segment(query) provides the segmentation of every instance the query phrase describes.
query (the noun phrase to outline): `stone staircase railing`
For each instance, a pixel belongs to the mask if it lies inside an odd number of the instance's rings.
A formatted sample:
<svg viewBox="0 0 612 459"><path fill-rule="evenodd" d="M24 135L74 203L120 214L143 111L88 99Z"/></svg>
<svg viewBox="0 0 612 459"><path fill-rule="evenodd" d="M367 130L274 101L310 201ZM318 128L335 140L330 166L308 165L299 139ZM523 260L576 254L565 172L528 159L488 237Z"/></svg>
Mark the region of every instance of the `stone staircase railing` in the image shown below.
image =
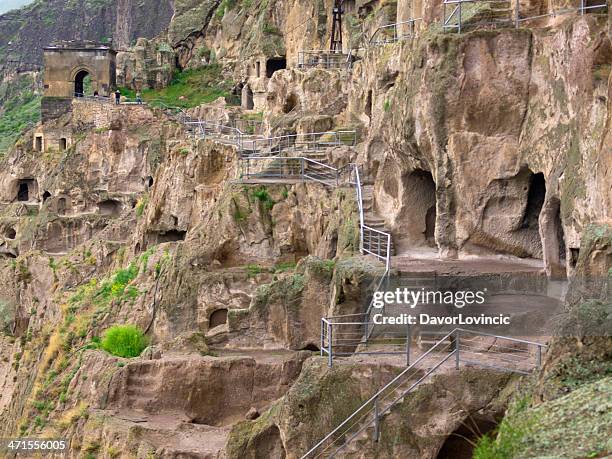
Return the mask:
<svg viewBox="0 0 612 459"><path fill-rule="evenodd" d="M302 459L315 458L333 458L341 451L348 453L357 452L356 440L372 439L377 442L380 437L381 421L392 409L426 380L443 369L448 369L452 371L453 365L448 368L447 362L452 361L456 370L462 363L491 369L499 371L528 374L541 365L542 351L546 346L540 343L519 339L494 335L457 328L443 337L433 346L376 393L301 457ZM327 352L332 355L331 343L332 327L328 320L322 319L322 355ZM483 343L483 339L491 342Z"/></svg>

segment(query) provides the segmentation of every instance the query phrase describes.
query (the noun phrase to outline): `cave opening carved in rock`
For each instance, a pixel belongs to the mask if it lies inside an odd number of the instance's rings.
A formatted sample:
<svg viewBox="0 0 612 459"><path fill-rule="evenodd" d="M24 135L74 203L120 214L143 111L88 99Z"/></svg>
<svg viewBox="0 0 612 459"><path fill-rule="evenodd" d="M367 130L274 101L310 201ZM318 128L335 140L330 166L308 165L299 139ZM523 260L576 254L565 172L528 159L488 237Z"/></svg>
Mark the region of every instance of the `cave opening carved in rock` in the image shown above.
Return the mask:
<svg viewBox="0 0 612 459"><path fill-rule="evenodd" d="M252 457L283 459L286 457L286 452L282 442L279 428L275 425L273 425L268 428L259 434L253 439L252 448L253 453L257 454Z"/></svg>
<svg viewBox="0 0 612 459"><path fill-rule="evenodd" d="M294 110L296 107L298 103L298 99L296 95L292 93L292 94L288 95L286 100L283 106L283 113L287 114Z"/></svg>
<svg viewBox="0 0 612 459"><path fill-rule="evenodd" d="M63 197L60 197L57 202L57 211L58 215L63 215L66 213L67 205L67 199Z"/></svg>
<svg viewBox="0 0 612 459"><path fill-rule="evenodd" d="M401 216L402 233L400 237L403 246L418 247L435 247L436 205L436 186L431 172L419 169L417 169L402 178L403 198L404 205Z"/></svg>
<svg viewBox="0 0 612 459"><path fill-rule="evenodd" d="M4 234L7 239L15 239L16 235L16 231L14 228L10 227L9 227L5 229Z"/></svg>
<svg viewBox="0 0 612 459"><path fill-rule="evenodd" d="M566 245L560 209L560 200L555 197L548 198L543 207L540 218L540 231L542 242L543 259L548 276L554 279L563 280L566 276Z"/></svg>
<svg viewBox="0 0 612 459"><path fill-rule="evenodd" d="M120 202L115 200L106 200L99 203L98 204L99 213L104 216L115 217L120 216L122 206Z"/></svg>
<svg viewBox="0 0 612 459"><path fill-rule="evenodd" d="M35 196L37 192L37 183L35 179L22 179L17 181L16 192L16 200L22 202L28 202L31 198Z"/></svg>
<svg viewBox="0 0 612 459"><path fill-rule="evenodd" d="M213 311L209 318L209 330L216 327L227 323L228 311L227 309L220 309Z"/></svg>
<svg viewBox="0 0 612 459"><path fill-rule="evenodd" d="M271 78L273 74L277 71L282 70L287 68L287 61L285 55L280 57L276 57L268 59L266 63L266 74L267 78Z"/></svg>
<svg viewBox="0 0 612 459"><path fill-rule="evenodd" d="M473 456L474 446L477 442L479 438L493 431L497 424L494 420L481 417L474 417L465 421L452 433L448 436L438 453L437 459L471 459Z"/></svg>
<svg viewBox="0 0 612 459"><path fill-rule="evenodd" d="M173 230L161 231L151 231L147 233L147 245L173 242L177 242L184 241L186 237L187 232L181 230L171 229Z"/></svg>
<svg viewBox="0 0 612 459"><path fill-rule="evenodd" d="M547 195L545 176L541 173L536 173L525 167L520 170L514 177L494 180L486 190L484 196L486 203L483 210L480 228L476 229L471 236L471 241L474 245L485 249L489 252L512 255L523 258L529 258L542 259L542 243L540 232L542 209Z"/></svg>

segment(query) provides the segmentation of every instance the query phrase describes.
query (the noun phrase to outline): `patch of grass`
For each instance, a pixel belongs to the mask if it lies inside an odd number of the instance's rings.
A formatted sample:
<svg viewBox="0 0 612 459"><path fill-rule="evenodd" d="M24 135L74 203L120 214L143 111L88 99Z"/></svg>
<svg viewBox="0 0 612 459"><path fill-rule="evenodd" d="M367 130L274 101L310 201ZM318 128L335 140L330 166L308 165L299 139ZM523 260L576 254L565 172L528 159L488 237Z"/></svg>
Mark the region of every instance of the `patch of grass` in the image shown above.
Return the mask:
<svg viewBox="0 0 612 459"><path fill-rule="evenodd" d="M247 269L248 277L255 277L255 276L264 272L264 267L263 269L260 265L254 264L250 264L245 268Z"/></svg>
<svg viewBox="0 0 612 459"><path fill-rule="evenodd" d="M143 333L138 327L131 325L117 325L111 327L105 332L101 342L101 348L113 355L121 357L130 358L139 356L148 344L148 340Z"/></svg>
<svg viewBox="0 0 612 459"><path fill-rule="evenodd" d="M263 186L256 189L252 192L252 196L258 200L262 205L264 209L268 211L272 209L275 204L274 200L271 197L265 186Z"/></svg>
<svg viewBox="0 0 612 459"><path fill-rule="evenodd" d="M215 18L220 20L221 19L225 16L226 12L232 9L236 6L237 0L222 0L217 9L215 12Z"/></svg>
<svg viewBox="0 0 612 459"><path fill-rule="evenodd" d="M282 273L294 270L297 264L294 262L283 262L276 264L274 268L274 273Z"/></svg>
<svg viewBox="0 0 612 459"><path fill-rule="evenodd" d="M510 414L504 418L494 433L494 435L484 435L478 442L473 453L473 459L512 459L520 449L523 440L527 435L530 429L533 425L535 421L520 415L527 409L529 402L529 398L524 397L517 400L509 409Z"/></svg>
<svg viewBox="0 0 612 459"><path fill-rule="evenodd" d="M40 103L41 97L34 94L31 90L16 96L3 104L4 111L0 116L0 155L5 154L27 128L37 123L40 119Z"/></svg>
<svg viewBox="0 0 612 459"><path fill-rule="evenodd" d="M191 108L206 103L212 102L220 97L229 97L233 82L223 79L222 68L219 64L211 64L200 68L191 69L176 73L172 82L168 87L161 89L146 89L141 92L143 100L154 106L157 103L161 102L170 106L175 106L183 108ZM135 91L124 88L120 88L121 94L130 99L135 99Z"/></svg>

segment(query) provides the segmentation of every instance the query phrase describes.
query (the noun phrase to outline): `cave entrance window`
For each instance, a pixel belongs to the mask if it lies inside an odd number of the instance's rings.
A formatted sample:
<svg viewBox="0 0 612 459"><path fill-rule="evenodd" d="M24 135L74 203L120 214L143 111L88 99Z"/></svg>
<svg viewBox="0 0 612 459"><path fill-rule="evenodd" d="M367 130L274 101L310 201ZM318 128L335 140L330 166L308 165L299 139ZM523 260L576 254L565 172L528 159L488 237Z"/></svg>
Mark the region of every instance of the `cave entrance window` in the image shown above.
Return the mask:
<svg viewBox="0 0 612 459"><path fill-rule="evenodd" d="M60 215L64 215L66 211L66 199L62 197L58 199L57 209L57 213Z"/></svg>
<svg viewBox="0 0 612 459"><path fill-rule="evenodd" d="M279 428L275 425L271 425L257 436L253 441L253 450L259 453L258 457L285 459L287 455L282 441Z"/></svg>
<svg viewBox="0 0 612 459"><path fill-rule="evenodd" d="M43 140L42 136L36 136L35 141L35 150L39 152L42 151Z"/></svg>
<svg viewBox="0 0 612 459"><path fill-rule="evenodd" d="M283 107L283 113L287 114L293 111L296 107L298 103L298 100L296 95L294 94L290 94L287 98Z"/></svg>
<svg viewBox="0 0 612 459"><path fill-rule="evenodd" d="M540 233L542 245L542 251L545 268L548 276L554 280L565 280L567 275L566 260L566 249L565 238L561 216L560 207L560 201L557 197L553 197L546 200L540 218Z"/></svg>
<svg viewBox="0 0 612 459"><path fill-rule="evenodd" d="M152 176L148 176L145 180L146 185L149 189L150 188L154 185L153 184L154 181Z"/></svg>
<svg viewBox="0 0 612 459"><path fill-rule="evenodd" d="M29 201L29 187L27 182L23 181L19 183L18 187L17 200L22 202L26 202Z"/></svg>
<svg viewBox="0 0 612 459"><path fill-rule="evenodd" d="M220 309L215 311L210 315L209 322L209 328L211 329L216 327L227 323L228 311L227 309Z"/></svg>
<svg viewBox="0 0 612 459"><path fill-rule="evenodd" d="M60 138L59 143L59 149L62 151L66 150L67 146L67 139L65 138Z"/></svg>
<svg viewBox="0 0 612 459"><path fill-rule="evenodd" d="M373 94L372 90L369 90L367 94L365 109L365 113L370 119L372 115L373 101Z"/></svg>
<svg viewBox="0 0 612 459"><path fill-rule="evenodd" d="M261 74L261 64L258 60L255 65L256 75L257 78L260 78Z"/></svg>
<svg viewBox="0 0 612 459"><path fill-rule="evenodd" d="M405 198L406 229L405 234L406 243L411 246L424 246L435 247L436 211L436 186L431 172L419 169L413 171L403 178L403 195Z"/></svg>
<svg viewBox="0 0 612 459"><path fill-rule="evenodd" d="M121 211L121 202L114 200L106 200L98 203L98 207L100 214L106 216L115 217L119 215Z"/></svg>
<svg viewBox="0 0 612 459"><path fill-rule="evenodd" d="M50 192L46 191L45 190L42 196L43 202L45 202L48 198L52 197L51 196Z"/></svg>
<svg viewBox="0 0 612 459"><path fill-rule="evenodd" d="M163 232L152 231L147 233L147 244L157 244L175 242L180 242L185 240L187 232L186 231L178 230L172 229L174 230L162 231Z"/></svg>
<svg viewBox="0 0 612 459"><path fill-rule="evenodd" d="M16 231L14 228L10 227L5 230L5 237L8 239L15 239L16 235Z"/></svg>
<svg viewBox="0 0 612 459"><path fill-rule="evenodd" d="M273 74L277 71L282 70L287 68L287 64L286 57L275 57L267 60L266 65L266 74L267 78L271 78Z"/></svg>
<svg viewBox="0 0 612 459"><path fill-rule="evenodd" d="M570 267L574 269L577 265L579 256L579 248L571 248L569 249L570 261Z"/></svg>
<svg viewBox="0 0 612 459"><path fill-rule="evenodd" d="M526 229L537 229L538 227L539 218L544 202L546 194L546 188L545 179L543 173L531 174L529 184L527 202L523 217L521 228Z"/></svg>
<svg viewBox="0 0 612 459"><path fill-rule="evenodd" d="M75 97L82 97L91 90L91 77L90 79L89 74L86 70L82 70L77 73L75 77L74 88L74 93Z"/></svg>
<svg viewBox="0 0 612 459"><path fill-rule="evenodd" d="M473 418L469 418L465 421L452 433L448 436L438 453L437 459L471 459L473 456L474 448L480 437L490 433L494 430L497 424L494 419L487 419L482 416L477 416Z"/></svg>

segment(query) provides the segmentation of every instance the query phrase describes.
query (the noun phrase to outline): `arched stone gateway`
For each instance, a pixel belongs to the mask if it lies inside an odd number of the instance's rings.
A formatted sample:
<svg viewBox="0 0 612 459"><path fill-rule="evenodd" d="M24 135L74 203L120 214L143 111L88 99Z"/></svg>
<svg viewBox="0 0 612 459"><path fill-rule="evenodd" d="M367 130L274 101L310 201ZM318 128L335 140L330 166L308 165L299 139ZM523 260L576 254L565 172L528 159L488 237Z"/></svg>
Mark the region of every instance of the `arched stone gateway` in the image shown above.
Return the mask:
<svg viewBox="0 0 612 459"><path fill-rule="evenodd" d="M94 81L91 76L89 70L83 69L78 69L74 77L74 97L81 97L87 95L94 95L89 93L90 90L91 92L91 88L86 88L86 80L89 79L93 87ZM85 90L89 89L89 91Z"/></svg>
<svg viewBox="0 0 612 459"><path fill-rule="evenodd" d="M116 52L109 45L90 42L68 41L54 44L43 49L44 63L44 95L41 105L41 109L43 121L55 118L69 111L72 98L76 95L83 95L86 91L85 81L88 76L92 84L89 89L92 95L95 91L101 96L110 96L116 85Z"/></svg>

